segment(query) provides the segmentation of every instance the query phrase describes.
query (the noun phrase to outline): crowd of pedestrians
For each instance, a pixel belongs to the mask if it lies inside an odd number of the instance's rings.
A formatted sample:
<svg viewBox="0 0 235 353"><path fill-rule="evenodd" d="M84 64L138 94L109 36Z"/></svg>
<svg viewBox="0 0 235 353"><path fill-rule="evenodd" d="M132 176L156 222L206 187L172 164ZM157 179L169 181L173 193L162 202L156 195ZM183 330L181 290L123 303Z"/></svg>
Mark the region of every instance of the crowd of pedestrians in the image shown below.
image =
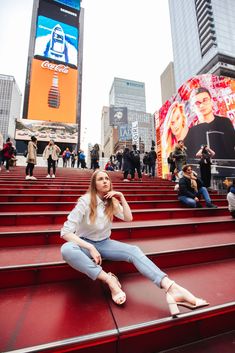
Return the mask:
<svg viewBox="0 0 235 353"><path fill-rule="evenodd" d="M204 198L207 208L218 208L212 202L208 190L211 184L211 171L212 159L216 153L206 145L202 145L195 156L199 159L200 177L193 168L193 166L187 163L187 149L184 145L184 143L181 139L176 145L173 151L171 151L167 159L171 176L171 180L176 182L175 190L178 192L178 198L180 202L188 207L197 208L203 207L199 199ZM111 155L109 160L105 165L104 169L107 171L113 171L117 170L123 172L123 181L127 182L135 180L136 175L141 183L143 174L153 178L156 176L156 165L157 155L154 147L151 147L150 152L145 152L142 156L136 145L132 145L132 150L127 147L123 150L118 150L115 155ZM62 152L59 146L57 146L53 140L50 140L43 152L43 157L47 164L47 173L46 178L55 178L59 157L62 153L63 167L75 167L84 169L87 168L85 152L81 150L71 152L68 147ZM2 133L0 133L0 172L4 164L7 174L11 166L15 164L16 160L16 149L10 138L7 138L4 144ZM26 159L25 180L38 180L33 174L35 165L37 164L37 138L33 135L28 144L25 154ZM229 210L233 218L235 215L235 178L228 186L227 198ZM99 145L95 144L90 152L90 160L91 162L90 169L96 170L100 168L100 154Z"/></svg>

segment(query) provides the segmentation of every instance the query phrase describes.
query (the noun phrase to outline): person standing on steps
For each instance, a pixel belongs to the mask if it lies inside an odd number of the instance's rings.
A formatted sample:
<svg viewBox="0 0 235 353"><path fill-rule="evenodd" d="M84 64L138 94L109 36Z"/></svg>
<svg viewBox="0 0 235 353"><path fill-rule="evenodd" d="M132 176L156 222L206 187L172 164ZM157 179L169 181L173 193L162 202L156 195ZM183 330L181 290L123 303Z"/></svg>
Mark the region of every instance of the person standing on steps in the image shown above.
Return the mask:
<svg viewBox="0 0 235 353"><path fill-rule="evenodd" d="M97 170L92 175L88 192L78 199L77 205L70 213L61 231L61 237L67 242L62 245L61 250L63 258L71 267L85 274L93 280L100 280L108 285L111 292L112 300L118 305L124 304L126 300L126 294L121 288L121 284L116 276L103 270L102 265L102 259L117 261L125 261L133 263L139 272L148 278L157 286L165 290L166 294L166 299L172 316L176 316L179 312L178 305L182 305L191 309L195 309L203 306L210 305L205 300L197 298L187 290L177 284L172 280L162 271L136 246L110 239L112 221L114 216L124 221L132 221L132 213L128 204L124 196L121 192L114 190L109 176L106 172Z"/></svg>
<svg viewBox="0 0 235 353"><path fill-rule="evenodd" d="M47 178L55 178L56 172L56 164L58 160L61 149L55 144L53 140L50 140L48 144L45 148L43 152L43 157L46 161L47 160L48 173L46 177ZM51 168L53 172L52 176L51 174Z"/></svg>
<svg viewBox="0 0 235 353"><path fill-rule="evenodd" d="M28 144L28 151L27 158L26 175L25 179L28 180L37 180L37 178L33 176L33 171L35 164L36 166L37 158L37 138L34 136L32 136L31 139Z"/></svg>
<svg viewBox="0 0 235 353"><path fill-rule="evenodd" d="M140 163L140 152L135 144L132 145L133 148L131 152L130 151L130 156L132 161L131 174L131 181L134 181L135 177L135 170L137 171L138 177L140 182L142 182L141 164Z"/></svg>
<svg viewBox="0 0 235 353"><path fill-rule="evenodd" d="M211 183L211 167L212 161L211 163L211 158L215 156L215 152L206 145L202 145L198 152L196 153L196 157L199 157L200 159L199 163L200 167L200 175L202 180L205 187L210 187Z"/></svg>

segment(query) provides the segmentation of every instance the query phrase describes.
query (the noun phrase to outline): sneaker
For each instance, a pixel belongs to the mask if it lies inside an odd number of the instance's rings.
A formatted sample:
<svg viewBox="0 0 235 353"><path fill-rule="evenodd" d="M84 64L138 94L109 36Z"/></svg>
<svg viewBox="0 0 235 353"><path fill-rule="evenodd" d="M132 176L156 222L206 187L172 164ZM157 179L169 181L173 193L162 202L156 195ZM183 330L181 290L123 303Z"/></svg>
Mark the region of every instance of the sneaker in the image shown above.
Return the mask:
<svg viewBox="0 0 235 353"><path fill-rule="evenodd" d="M28 174L25 178L25 180L30 180L30 176Z"/></svg>
<svg viewBox="0 0 235 353"><path fill-rule="evenodd" d="M50 178L50 177L49 173L46 177L46 178Z"/></svg>
<svg viewBox="0 0 235 353"><path fill-rule="evenodd" d="M130 182L130 180L128 179L123 179L123 182Z"/></svg>
<svg viewBox="0 0 235 353"><path fill-rule="evenodd" d="M208 208L216 208L219 207L215 205L211 203L210 203L206 205Z"/></svg>
<svg viewBox="0 0 235 353"><path fill-rule="evenodd" d="M32 177L31 175L30 180L37 180L37 178L33 176Z"/></svg>
<svg viewBox="0 0 235 353"><path fill-rule="evenodd" d="M9 173L9 170L6 170L7 173Z"/></svg>
<svg viewBox="0 0 235 353"><path fill-rule="evenodd" d="M55 175L53 173L52 178L55 178Z"/></svg>

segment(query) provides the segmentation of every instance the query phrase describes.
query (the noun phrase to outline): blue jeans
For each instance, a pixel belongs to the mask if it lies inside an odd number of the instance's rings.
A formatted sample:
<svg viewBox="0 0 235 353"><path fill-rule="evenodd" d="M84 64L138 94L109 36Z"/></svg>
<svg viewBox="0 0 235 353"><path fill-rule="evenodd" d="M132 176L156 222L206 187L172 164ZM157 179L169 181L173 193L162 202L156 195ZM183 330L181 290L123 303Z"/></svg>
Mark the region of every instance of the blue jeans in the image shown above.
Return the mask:
<svg viewBox="0 0 235 353"><path fill-rule="evenodd" d="M178 197L179 201L180 201L190 207L195 208L197 206L197 202L193 199L189 197L185 196L180 196ZM207 190L206 187L202 187L198 190L198 194L201 195L202 195L206 202L206 206L207 205L211 203L211 200Z"/></svg>
<svg viewBox="0 0 235 353"><path fill-rule="evenodd" d="M153 178L154 176L155 178L155 173L156 165L155 163L150 165L149 166L149 171Z"/></svg>
<svg viewBox="0 0 235 353"><path fill-rule="evenodd" d="M148 278L159 287L161 287L161 281L167 275L158 268L137 246L131 245L107 238L107 239L95 242L84 238L81 238L94 245L97 250L101 255L102 259L116 261L126 261L134 264L134 265L140 273ZM62 257L71 267L85 274L95 281L102 270L101 266L96 264L91 258L89 251L72 242L64 243L61 248Z"/></svg>

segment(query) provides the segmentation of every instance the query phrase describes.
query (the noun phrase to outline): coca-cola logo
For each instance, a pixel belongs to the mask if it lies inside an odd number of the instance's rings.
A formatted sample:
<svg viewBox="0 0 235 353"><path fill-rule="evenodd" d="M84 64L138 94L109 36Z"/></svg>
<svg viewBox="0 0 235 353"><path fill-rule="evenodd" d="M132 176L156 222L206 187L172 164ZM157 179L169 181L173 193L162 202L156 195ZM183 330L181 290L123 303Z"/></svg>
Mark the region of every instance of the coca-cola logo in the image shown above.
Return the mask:
<svg viewBox="0 0 235 353"><path fill-rule="evenodd" d="M53 71L60 72L66 74L69 72L69 67L62 64L57 64L51 63L48 61L43 61L41 65L42 68L44 69L48 69Z"/></svg>

